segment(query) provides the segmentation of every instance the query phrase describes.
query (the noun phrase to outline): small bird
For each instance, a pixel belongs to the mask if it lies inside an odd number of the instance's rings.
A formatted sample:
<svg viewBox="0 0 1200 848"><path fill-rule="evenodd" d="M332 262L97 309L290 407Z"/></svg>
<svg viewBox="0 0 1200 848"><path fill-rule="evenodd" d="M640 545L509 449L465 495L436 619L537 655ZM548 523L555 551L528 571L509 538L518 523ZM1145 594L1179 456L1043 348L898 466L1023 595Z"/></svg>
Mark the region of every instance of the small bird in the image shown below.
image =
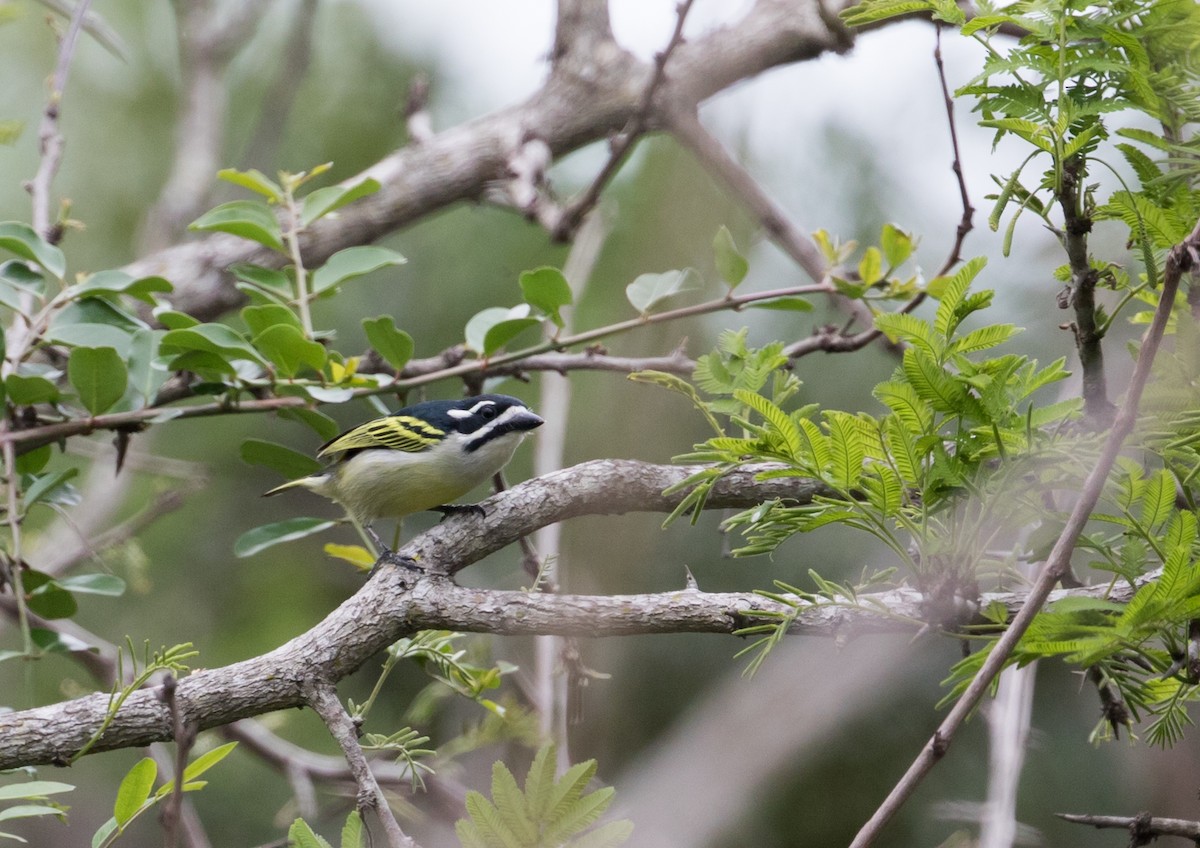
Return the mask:
<svg viewBox="0 0 1200 848"><path fill-rule="evenodd" d="M305 488L341 504L366 530L381 552L388 551L369 525L378 518L397 518L429 509L449 513L480 508L455 506L450 503L498 473L510 460L525 435L545 422L519 399L501 394L487 394L458 400L421 402L351 429L324 444L316 455L333 459L333 463L320 472L282 484L265 493L266 497L294 488Z"/></svg>

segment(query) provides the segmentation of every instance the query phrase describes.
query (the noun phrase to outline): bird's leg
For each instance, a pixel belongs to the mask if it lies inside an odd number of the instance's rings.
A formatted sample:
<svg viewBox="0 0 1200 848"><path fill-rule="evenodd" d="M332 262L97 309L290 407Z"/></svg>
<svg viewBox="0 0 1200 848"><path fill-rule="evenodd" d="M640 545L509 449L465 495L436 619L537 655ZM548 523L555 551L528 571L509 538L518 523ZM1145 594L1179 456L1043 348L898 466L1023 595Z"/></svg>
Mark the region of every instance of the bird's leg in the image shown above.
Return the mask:
<svg viewBox="0 0 1200 848"><path fill-rule="evenodd" d="M416 571L423 571L412 557L399 555L385 544L370 524L362 524L362 529L376 549L377 561L368 576L372 575L383 564L390 564Z"/></svg>
<svg viewBox="0 0 1200 848"><path fill-rule="evenodd" d="M466 504L464 505L452 504L433 507L430 511L438 512L442 514L442 521L451 516L457 515L468 514L476 516L480 518L486 517L486 512L479 504Z"/></svg>

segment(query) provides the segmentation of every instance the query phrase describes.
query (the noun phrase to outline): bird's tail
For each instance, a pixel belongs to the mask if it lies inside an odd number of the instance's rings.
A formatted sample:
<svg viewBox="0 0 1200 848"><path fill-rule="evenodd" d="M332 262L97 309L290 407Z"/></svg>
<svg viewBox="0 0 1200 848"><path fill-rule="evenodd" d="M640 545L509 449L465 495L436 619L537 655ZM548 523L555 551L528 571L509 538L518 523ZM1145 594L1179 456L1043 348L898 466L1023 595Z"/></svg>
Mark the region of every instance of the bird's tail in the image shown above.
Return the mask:
<svg viewBox="0 0 1200 848"><path fill-rule="evenodd" d="M317 474L299 478L286 482L263 493L264 497L272 496L293 488L302 488L319 491L325 481L327 475L323 474Z"/></svg>

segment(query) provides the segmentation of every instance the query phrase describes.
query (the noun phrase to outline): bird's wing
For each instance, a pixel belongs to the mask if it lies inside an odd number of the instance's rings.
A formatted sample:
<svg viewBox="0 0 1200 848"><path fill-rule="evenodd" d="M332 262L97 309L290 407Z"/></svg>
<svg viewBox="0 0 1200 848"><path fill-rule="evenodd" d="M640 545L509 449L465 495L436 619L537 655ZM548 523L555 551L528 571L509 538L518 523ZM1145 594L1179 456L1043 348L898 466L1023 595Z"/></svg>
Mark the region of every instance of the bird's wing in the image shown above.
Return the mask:
<svg viewBox="0 0 1200 848"><path fill-rule="evenodd" d="M393 415L365 423L344 433L322 446L318 453L319 457L360 449L379 448L410 452L420 452L444 439L445 433L422 419L408 416Z"/></svg>

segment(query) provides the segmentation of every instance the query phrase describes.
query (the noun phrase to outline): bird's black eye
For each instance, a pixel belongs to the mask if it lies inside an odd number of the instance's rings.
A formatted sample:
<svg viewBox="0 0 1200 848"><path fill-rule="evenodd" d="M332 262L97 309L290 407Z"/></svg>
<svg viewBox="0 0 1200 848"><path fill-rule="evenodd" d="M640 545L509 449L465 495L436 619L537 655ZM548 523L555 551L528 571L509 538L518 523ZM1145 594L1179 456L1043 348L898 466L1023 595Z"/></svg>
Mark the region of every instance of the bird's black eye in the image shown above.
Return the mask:
<svg viewBox="0 0 1200 848"><path fill-rule="evenodd" d="M491 405L483 407L478 414L485 420L491 420L495 418L497 414L496 408Z"/></svg>

